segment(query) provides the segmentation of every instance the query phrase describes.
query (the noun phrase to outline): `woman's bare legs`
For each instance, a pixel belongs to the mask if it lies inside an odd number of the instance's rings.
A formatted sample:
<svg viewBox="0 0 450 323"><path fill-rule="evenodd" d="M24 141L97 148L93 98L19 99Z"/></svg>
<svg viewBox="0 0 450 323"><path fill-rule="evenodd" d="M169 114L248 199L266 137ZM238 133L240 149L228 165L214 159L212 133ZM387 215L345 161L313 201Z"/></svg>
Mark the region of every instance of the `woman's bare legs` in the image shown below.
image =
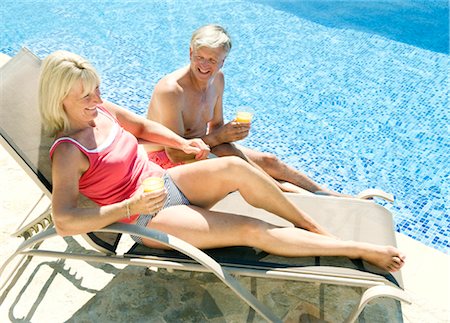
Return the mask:
<svg viewBox="0 0 450 323"><path fill-rule="evenodd" d="M283 228L255 219L233 214L214 212L197 207L180 205L162 210L149 222L149 227L171 234L201 249L205 249L229 246L246 246L255 247L272 254L289 257L314 256L345 256L351 258L361 258L387 271L397 271L403 265L404 255L394 247L380 246L367 243L363 243L333 239L325 236L294 227ZM144 239L144 243L149 246L157 247L161 246Z"/></svg>
<svg viewBox="0 0 450 323"><path fill-rule="evenodd" d="M163 210L151 221L150 226L172 234L200 248L209 248L240 245L256 247L270 253L285 256L346 256L352 258L361 258L386 270L397 271L403 264L404 256L397 248L336 239L305 213L298 208L262 173L238 157L223 157L171 168L168 172L177 185L195 207L180 206ZM261 221L242 216L206 211L229 193L238 190L245 200L254 207L261 208L286 219L298 228L280 228ZM182 212L176 208L183 208ZM185 213L185 209L192 210Z"/></svg>
<svg viewBox="0 0 450 323"><path fill-rule="evenodd" d="M291 222L296 226L312 232L320 233L324 235L333 236L323 228L308 215L293 204L267 176L238 157L221 157L172 168L168 170L170 175L178 187L186 196L192 204L205 208L210 208L229 193L238 190L244 199L253 206L258 208L262 208Z"/></svg>

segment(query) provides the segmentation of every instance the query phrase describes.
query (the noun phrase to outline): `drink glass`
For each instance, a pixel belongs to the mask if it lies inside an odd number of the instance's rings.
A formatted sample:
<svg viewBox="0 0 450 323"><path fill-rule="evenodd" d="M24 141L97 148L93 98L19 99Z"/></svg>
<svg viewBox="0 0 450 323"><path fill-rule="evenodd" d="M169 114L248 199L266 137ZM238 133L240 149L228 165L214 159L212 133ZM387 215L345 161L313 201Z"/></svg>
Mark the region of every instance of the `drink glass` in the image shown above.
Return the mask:
<svg viewBox="0 0 450 323"><path fill-rule="evenodd" d="M252 108L247 106L237 107L235 121L241 123L250 123L252 120L254 113Z"/></svg>
<svg viewBox="0 0 450 323"><path fill-rule="evenodd" d="M159 177L149 177L144 180L142 184L144 188L144 192L151 192L161 190L165 189L164 188L164 182L163 178Z"/></svg>

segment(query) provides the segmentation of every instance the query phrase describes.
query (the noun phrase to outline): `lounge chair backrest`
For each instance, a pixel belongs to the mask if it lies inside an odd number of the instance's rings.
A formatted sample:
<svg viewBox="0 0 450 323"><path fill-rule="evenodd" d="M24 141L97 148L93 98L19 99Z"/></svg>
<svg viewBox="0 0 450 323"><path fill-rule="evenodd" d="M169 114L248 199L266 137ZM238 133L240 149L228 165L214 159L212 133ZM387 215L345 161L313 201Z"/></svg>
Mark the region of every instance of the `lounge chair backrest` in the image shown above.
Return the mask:
<svg viewBox="0 0 450 323"><path fill-rule="evenodd" d="M49 158L49 148L53 140L43 133L41 119L38 109L38 86L41 60L25 47L17 55L0 68L0 73L1 77L0 84L0 130L2 139L6 141L9 145L4 145L7 150L9 146L13 147L23 160L16 161L27 165L23 168L49 198L51 194L51 168ZM17 124L20 119L20 126Z"/></svg>

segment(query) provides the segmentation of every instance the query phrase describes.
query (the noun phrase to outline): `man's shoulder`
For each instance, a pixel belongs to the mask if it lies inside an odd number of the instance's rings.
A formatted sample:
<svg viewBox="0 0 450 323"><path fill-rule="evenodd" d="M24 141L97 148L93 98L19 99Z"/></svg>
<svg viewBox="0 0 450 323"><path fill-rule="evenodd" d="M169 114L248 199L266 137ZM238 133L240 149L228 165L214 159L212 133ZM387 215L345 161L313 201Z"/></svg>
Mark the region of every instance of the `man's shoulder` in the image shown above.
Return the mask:
<svg viewBox="0 0 450 323"><path fill-rule="evenodd" d="M174 94L179 93L182 91L182 87L179 82L177 78L173 77L170 74L165 76L160 80L159 80L155 87L155 92L162 93L167 93Z"/></svg>
<svg viewBox="0 0 450 323"><path fill-rule="evenodd" d="M215 86L219 88L223 88L224 86L225 78L224 74L222 70L219 70L215 77L214 82Z"/></svg>
<svg viewBox="0 0 450 323"><path fill-rule="evenodd" d="M183 75L183 69L180 69L166 75L158 81L158 82L155 87L155 92L163 94L163 93L172 94L170 95L177 94L179 95L182 94L184 90L183 81L184 76Z"/></svg>
<svg viewBox="0 0 450 323"><path fill-rule="evenodd" d="M225 77L223 71L221 70L220 69L217 73L216 78L219 80L223 81Z"/></svg>

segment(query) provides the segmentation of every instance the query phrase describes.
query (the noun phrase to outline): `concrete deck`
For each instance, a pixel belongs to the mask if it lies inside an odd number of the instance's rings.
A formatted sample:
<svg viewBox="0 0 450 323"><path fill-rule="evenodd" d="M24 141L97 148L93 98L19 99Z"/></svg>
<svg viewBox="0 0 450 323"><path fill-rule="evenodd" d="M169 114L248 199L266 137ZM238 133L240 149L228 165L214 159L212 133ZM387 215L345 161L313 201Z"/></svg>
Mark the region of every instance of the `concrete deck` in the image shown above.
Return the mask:
<svg viewBox="0 0 450 323"><path fill-rule="evenodd" d="M164 270L155 272L138 267L94 264L77 261L36 258L21 265L12 280L0 294L0 322L125 322L261 322L262 320L211 274L180 272L169 273ZM263 301L287 322L341 322L355 304L360 291L355 288L290 282L243 278L243 283L252 288ZM449 311L449 267L450 257L403 235L398 234L398 244L407 254L407 262L402 272L406 288L414 303L402 306L404 322L450 322ZM39 189L25 174L7 152L0 147L0 177L3 183L0 187L0 264L16 249L21 240L10 236L19 226L40 195ZM372 303L364 313L365 322L402 322L394 301L382 300ZM60 249L90 249L81 239L57 237L46 242ZM0 279L2 285L6 277L6 272ZM322 320L312 320L309 314ZM43 209L49 201L40 204Z"/></svg>

